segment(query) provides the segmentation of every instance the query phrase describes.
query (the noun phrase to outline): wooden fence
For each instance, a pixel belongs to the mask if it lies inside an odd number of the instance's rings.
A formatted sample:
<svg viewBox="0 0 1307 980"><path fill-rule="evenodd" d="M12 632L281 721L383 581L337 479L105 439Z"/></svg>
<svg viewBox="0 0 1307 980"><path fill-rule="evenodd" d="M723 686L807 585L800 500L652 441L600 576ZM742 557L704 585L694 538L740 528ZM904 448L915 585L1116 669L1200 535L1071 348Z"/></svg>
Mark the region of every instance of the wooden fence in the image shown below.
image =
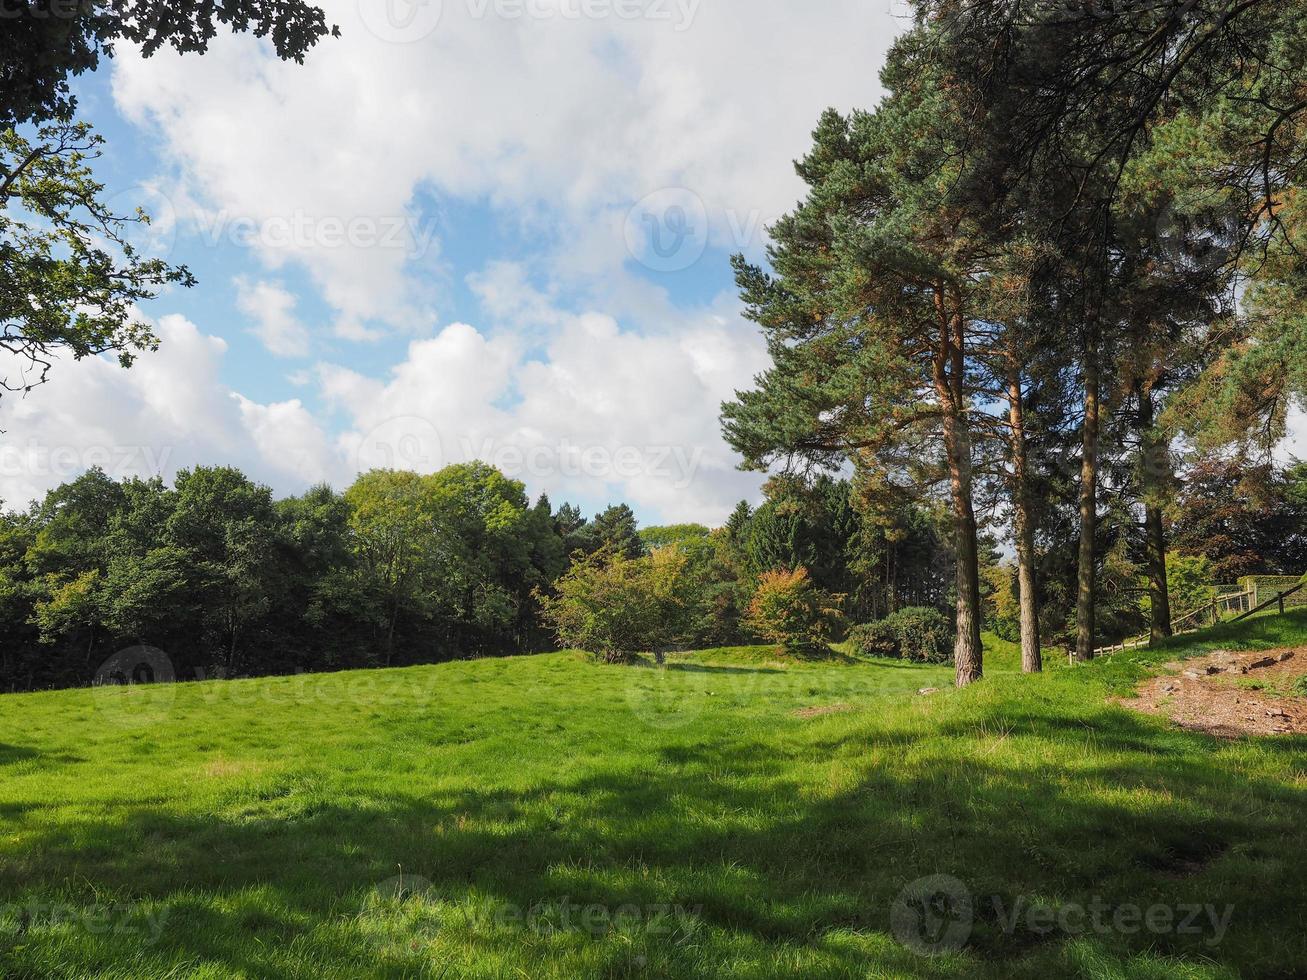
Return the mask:
<svg viewBox="0 0 1307 980"><path fill-rule="evenodd" d="M1237 622L1275 605L1281 614L1289 607L1307 605L1307 579L1278 576L1250 576L1240 580L1239 586L1217 586L1215 597L1210 601L1171 620L1172 635L1184 635L1219 622L1232 613L1236 614L1232 622ZM1150 645L1151 631L1124 640L1120 643L1095 649L1096 656Z"/></svg>

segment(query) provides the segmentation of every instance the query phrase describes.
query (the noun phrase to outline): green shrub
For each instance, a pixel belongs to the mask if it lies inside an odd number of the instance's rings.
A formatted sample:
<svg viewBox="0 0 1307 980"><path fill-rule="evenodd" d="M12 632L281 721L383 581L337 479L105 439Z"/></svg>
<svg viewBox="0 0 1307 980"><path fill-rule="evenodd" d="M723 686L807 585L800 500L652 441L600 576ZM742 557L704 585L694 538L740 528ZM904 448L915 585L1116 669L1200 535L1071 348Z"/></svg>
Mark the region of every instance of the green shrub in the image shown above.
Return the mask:
<svg viewBox="0 0 1307 980"><path fill-rule="evenodd" d="M1166 560L1169 597L1172 615L1177 616L1211 603L1216 595L1210 561L1205 556L1189 555L1173 552L1168 554Z"/></svg>
<svg viewBox="0 0 1307 980"><path fill-rule="evenodd" d="M900 646L897 631L892 623L885 619L874 622L856 625L849 631L848 640L851 649L858 655L891 658L900 657Z"/></svg>
<svg viewBox="0 0 1307 980"><path fill-rule="evenodd" d="M656 650L679 641L687 627L686 580L687 557L675 548L663 548L635 559L618 550L606 549L578 561L555 584L553 594L536 593L545 622L553 629L561 646L582 649L609 663L628 663L638 652Z"/></svg>
<svg viewBox="0 0 1307 980"><path fill-rule="evenodd" d="M992 565L982 569L983 586L982 599L985 627L1002 639L1012 642L1020 642L1020 600L1017 567L1010 562L999 565Z"/></svg>
<svg viewBox="0 0 1307 980"><path fill-rule="evenodd" d="M750 629L765 640L779 644L792 653L822 652L827 650L839 620L839 613L835 610L833 598L813 585L806 570L801 567L792 571L783 569L763 573L747 610L746 621Z"/></svg>
<svg viewBox="0 0 1307 980"><path fill-rule="evenodd" d="M928 607L907 607L879 621L857 626L850 631L849 638L853 651L862 656L890 657L930 663L948 663L953 657L954 627L951 619L936 609Z"/></svg>

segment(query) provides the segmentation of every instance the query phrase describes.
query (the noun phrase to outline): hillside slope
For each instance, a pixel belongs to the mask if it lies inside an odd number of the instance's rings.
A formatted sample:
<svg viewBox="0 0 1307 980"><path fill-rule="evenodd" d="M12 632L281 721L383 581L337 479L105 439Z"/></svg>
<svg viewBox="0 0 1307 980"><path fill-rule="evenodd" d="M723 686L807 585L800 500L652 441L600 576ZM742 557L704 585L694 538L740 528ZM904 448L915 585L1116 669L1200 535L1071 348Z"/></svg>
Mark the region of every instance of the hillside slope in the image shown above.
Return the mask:
<svg viewBox="0 0 1307 980"><path fill-rule="evenodd" d="M1109 703L1163 662L1222 645L1245 650L1307 642L1307 611L1089 665L1022 678L1003 650L986 682L966 691L915 692L948 684L949 669L882 662L784 663L767 650L702 652L666 669L605 667L568 653L388 671L15 696L0 699L0 972L4 977L898 977L1289 977L1307 974L1303 739L1219 741Z"/></svg>

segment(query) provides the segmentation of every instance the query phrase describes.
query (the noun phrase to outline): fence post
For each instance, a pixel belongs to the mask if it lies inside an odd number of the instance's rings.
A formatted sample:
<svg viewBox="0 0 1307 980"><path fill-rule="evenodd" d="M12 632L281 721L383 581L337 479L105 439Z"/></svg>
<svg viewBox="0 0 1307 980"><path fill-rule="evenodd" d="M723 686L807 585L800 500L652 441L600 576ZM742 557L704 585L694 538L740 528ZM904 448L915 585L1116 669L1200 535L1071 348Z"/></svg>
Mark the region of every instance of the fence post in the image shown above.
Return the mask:
<svg viewBox="0 0 1307 980"><path fill-rule="evenodd" d="M1282 616L1285 611L1285 606L1284 595L1282 592L1279 597L1279 612Z"/></svg>

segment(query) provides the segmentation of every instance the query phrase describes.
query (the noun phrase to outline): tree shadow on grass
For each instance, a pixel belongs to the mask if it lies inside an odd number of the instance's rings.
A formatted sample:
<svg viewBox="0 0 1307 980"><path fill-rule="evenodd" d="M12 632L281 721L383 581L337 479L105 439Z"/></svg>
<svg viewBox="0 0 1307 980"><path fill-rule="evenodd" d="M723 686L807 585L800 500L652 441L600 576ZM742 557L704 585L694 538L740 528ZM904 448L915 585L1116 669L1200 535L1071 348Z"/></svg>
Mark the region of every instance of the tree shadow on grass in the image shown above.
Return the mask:
<svg viewBox="0 0 1307 980"><path fill-rule="evenodd" d="M928 671L935 671L952 668L952 664L927 663L917 661L895 660L881 658L865 659L855 659L851 661L856 667L898 670L906 670L923 672Z"/></svg>
<svg viewBox="0 0 1307 980"><path fill-rule="evenodd" d="M750 667L678 662L670 662L663 665L648 663L643 663L632 665L635 669L646 668L688 673L730 674L784 674L785 670L781 668L763 667Z"/></svg>
<svg viewBox="0 0 1307 980"><path fill-rule="evenodd" d="M73 753L65 751L51 751L25 746L0 743L0 767L39 760L41 766L56 766L84 762L84 758Z"/></svg>
<svg viewBox="0 0 1307 980"><path fill-rule="evenodd" d="M1086 937L1119 957L1154 952L1239 966L1251 977L1307 958L1297 917L1307 900L1302 872L1304 791L1296 785L1217 764L1204 737L1169 731L1120 710L1102 707L1069 719L1033 709L941 719L924 730L870 727L850 734L841 747L900 745L917 751L910 764L870 763L831 788L780 763L773 744L667 747L658 766L565 779L544 776L524 789L438 782L384 795L348 795L323 776L289 776L248 793L218 816L183 815L156 806L124 805L24 839L20 855L0 837L0 888L7 895L41 894L61 883L178 903L177 914L151 955L175 962L215 961L254 976L294 975L255 948L311 941L319 955L384 969L330 926L357 915L376 885L402 871L428 879L439 898L525 910L564 902L608 908L679 903L707 926L774 951L821 946L850 977L868 966L854 949L824 949L836 931L887 934L894 901L907 882L942 873L962 881L977 903L966 962L931 967L940 976L1066 975L1065 934L1008 929L996 908L1011 909L1021 897L1110 906L1192 902L1235 904L1230 936L1215 949L1200 935L1115 931ZM696 951L666 950L668 976L713 976L734 955L726 942L715 961L711 939L699 937ZM1004 739L1015 740L1030 759L1057 759L1024 766L992 749ZM470 942L520 944L523 937L472 928ZM1095 753L1074 751L1090 724ZM420 963L420 951L394 966L398 976ZM975 750L958 749L958 739L977 738ZM810 747L812 768L827 762ZM1269 750L1289 762L1289 747Z"/></svg>
<svg viewBox="0 0 1307 980"><path fill-rule="evenodd" d="M16 746L0 742L0 766L8 765L15 762L29 760L37 757L41 754L36 750L25 746Z"/></svg>

